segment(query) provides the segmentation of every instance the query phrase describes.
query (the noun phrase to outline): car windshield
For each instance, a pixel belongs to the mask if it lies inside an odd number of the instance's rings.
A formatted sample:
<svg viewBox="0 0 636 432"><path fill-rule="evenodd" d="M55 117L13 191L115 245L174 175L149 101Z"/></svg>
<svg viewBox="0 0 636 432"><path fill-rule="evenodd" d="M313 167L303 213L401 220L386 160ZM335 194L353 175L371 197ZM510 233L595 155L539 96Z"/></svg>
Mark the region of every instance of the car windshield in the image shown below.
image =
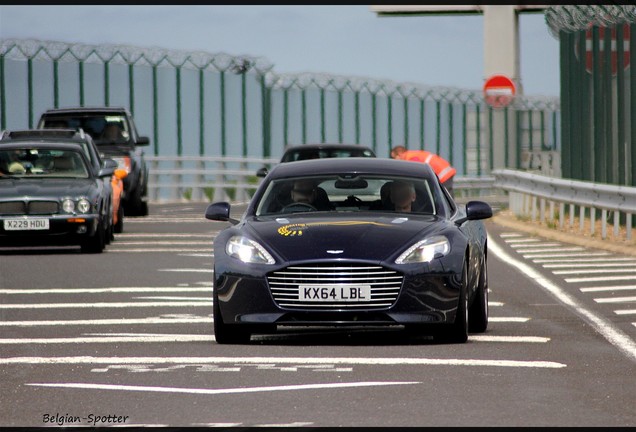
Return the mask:
<svg viewBox="0 0 636 432"><path fill-rule="evenodd" d="M414 213L437 214L434 187L427 179L376 175L355 175L342 177L336 174L321 177L312 176L278 179L271 180L256 206L256 216L287 214L301 212L313 212L318 211L343 212L380 211L401 213L406 212Z"/></svg>
<svg viewBox="0 0 636 432"><path fill-rule="evenodd" d="M43 118L40 127L43 128L68 128L77 129L81 128L92 137L97 145L111 144L123 144L129 142L130 133L126 119L124 115L111 115L99 114L89 115L83 114L78 116L66 115L47 116Z"/></svg>
<svg viewBox="0 0 636 432"><path fill-rule="evenodd" d="M30 147L26 148L0 149L0 177L15 178L27 177L32 178L60 177L71 178L89 178L89 173L85 163L78 151L59 150L35 148Z"/></svg>

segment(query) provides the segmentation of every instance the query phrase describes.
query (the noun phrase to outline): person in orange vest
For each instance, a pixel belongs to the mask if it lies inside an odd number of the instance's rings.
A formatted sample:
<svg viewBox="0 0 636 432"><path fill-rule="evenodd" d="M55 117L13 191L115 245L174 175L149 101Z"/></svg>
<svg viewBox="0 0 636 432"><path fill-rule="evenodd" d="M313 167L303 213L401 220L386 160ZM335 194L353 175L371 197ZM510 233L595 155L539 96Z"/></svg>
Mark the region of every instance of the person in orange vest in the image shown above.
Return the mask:
<svg viewBox="0 0 636 432"><path fill-rule="evenodd" d="M453 188L453 180L456 173L456 169L452 167L450 163L438 155L424 150L408 150L403 146L399 145L392 148L391 153L391 158L426 163L428 163L437 175L441 183L448 191L452 197L454 197Z"/></svg>

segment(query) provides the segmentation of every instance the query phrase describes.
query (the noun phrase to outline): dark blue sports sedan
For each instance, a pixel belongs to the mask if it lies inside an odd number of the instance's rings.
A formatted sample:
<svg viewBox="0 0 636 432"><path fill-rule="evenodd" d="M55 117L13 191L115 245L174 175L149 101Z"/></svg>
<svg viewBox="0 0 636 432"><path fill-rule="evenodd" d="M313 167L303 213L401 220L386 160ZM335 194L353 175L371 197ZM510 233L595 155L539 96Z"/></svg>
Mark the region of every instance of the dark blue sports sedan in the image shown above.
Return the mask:
<svg viewBox="0 0 636 432"><path fill-rule="evenodd" d="M430 334L445 341L463 343L470 332L485 332L488 322L487 232L482 220L492 216L492 208L485 202L471 201L464 205L456 204L439 182L430 165L382 158L342 158L290 162L274 167L259 186L245 212L238 220L230 217L230 204L226 202L210 203L204 217L217 221L229 221L232 225L220 232L214 241L214 279L213 302L214 330L217 343L246 343L253 334L273 333L285 326L301 327L401 327L411 334Z"/></svg>

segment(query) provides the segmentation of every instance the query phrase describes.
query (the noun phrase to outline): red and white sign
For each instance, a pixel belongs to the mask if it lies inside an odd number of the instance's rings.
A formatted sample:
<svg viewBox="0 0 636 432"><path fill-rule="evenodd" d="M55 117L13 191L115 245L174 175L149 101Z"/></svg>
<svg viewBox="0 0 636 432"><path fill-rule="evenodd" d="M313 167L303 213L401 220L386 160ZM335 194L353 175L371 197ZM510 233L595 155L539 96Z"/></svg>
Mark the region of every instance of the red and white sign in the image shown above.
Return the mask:
<svg viewBox="0 0 636 432"><path fill-rule="evenodd" d="M483 87L484 97L487 104L494 108L502 108L507 106L511 103L515 96L516 91L516 87L513 81L505 75L493 75L486 80Z"/></svg>
<svg viewBox="0 0 636 432"><path fill-rule="evenodd" d="M611 35L611 51L610 55L611 71L612 75L616 75L618 67L617 31L615 26L610 29L603 27L598 27L598 40L599 46L598 57L599 67L602 74L603 72L605 57L605 31L610 31ZM594 68L593 53L593 30L591 26L586 32L586 45L585 49L586 69L589 73L593 73ZM630 28L629 24L623 24L623 65L626 70L629 66L630 62ZM579 59L578 39L576 39L575 53Z"/></svg>

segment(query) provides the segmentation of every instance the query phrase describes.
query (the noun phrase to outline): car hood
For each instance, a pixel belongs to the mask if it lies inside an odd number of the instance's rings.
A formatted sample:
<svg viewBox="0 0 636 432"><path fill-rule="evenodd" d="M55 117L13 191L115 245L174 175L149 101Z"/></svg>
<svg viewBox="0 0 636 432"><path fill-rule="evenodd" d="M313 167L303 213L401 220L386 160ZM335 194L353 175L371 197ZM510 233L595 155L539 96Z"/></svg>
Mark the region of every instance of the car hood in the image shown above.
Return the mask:
<svg viewBox="0 0 636 432"><path fill-rule="evenodd" d="M95 181L91 179L61 179L45 178L33 179L21 178L19 179L6 179L0 180L0 199L28 197L32 198L41 197L61 197L70 196L89 195L90 190L95 187Z"/></svg>
<svg viewBox="0 0 636 432"><path fill-rule="evenodd" d="M316 260L328 258L355 259L378 261L384 260L403 250L415 242L440 231L445 225L443 219L430 215L422 215L405 217L401 216L385 216L362 217L347 215L340 217L292 217L272 219L254 219L246 221L246 230L257 241L284 260Z"/></svg>

